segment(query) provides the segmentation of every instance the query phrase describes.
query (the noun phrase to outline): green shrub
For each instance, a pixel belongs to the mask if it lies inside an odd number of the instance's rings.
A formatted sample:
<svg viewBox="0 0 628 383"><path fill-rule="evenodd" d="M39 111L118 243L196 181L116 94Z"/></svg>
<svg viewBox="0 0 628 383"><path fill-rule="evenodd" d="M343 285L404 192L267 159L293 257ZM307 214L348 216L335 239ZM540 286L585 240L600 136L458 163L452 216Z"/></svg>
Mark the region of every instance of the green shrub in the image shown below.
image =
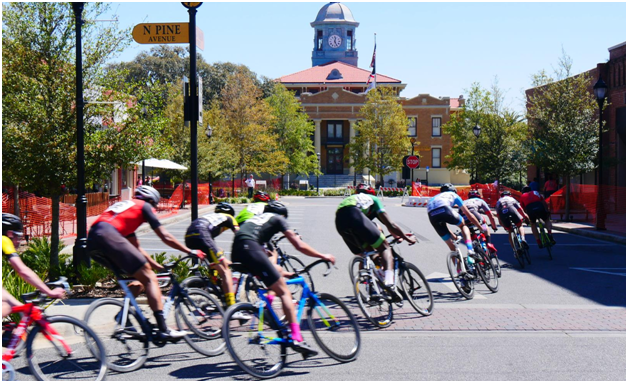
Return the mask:
<svg viewBox="0 0 628 383"><path fill-rule="evenodd" d="M190 275L190 264L191 260L187 260L179 263L177 265L172 271L176 276L178 282L182 282L185 279ZM167 263L174 262L180 259L175 255L171 255Z"/></svg>
<svg viewBox="0 0 628 383"><path fill-rule="evenodd" d="M346 188L339 188L335 189L330 189L322 190L322 194L325 196L343 196L345 192Z"/></svg>
<svg viewBox="0 0 628 383"><path fill-rule="evenodd" d="M246 197L240 197L239 202L245 204L251 203L250 202L250 200Z"/></svg>
<svg viewBox="0 0 628 383"><path fill-rule="evenodd" d="M166 263L166 252L162 252L160 253L156 253L152 255L152 258L158 263L162 265L165 263Z"/></svg>
<svg viewBox="0 0 628 383"><path fill-rule="evenodd" d="M40 238L35 238L29 242L28 249L23 252L20 257L28 267L32 269L43 281L48 277L50 266L51 242L45 237ZM61 253L59 256L60 263L60 274L63 275L61 271L67 271L67 265L64 263L67 262L67 256L62 257ZM61 240L59 243L59 254L65 246Z"/></svg>
<svg viewBox="0 0 628 383"><path fill-rule="evenodd" d="M77 279L78 283L84 286L86 291L92 291L95 287L96 283L112 279L114 276L112 271L105 267L95 262L93 262L89 268L84 265L79 265Z"/></svg>

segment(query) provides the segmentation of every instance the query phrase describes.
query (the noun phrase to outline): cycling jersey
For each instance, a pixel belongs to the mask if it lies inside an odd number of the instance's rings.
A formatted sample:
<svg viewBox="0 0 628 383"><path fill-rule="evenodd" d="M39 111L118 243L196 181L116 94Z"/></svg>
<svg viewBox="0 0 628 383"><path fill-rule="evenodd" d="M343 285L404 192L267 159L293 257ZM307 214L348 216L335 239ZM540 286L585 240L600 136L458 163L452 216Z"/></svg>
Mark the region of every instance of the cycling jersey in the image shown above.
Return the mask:
<svg viewBox="0 0 628 383"><path fill-rule="evenodd" d="M267 202L256 202L250 204L246 207L234 218L238 225L243 223L255 215L259 215L264 213L264 210L267 205Z"/></svg>
<svg viewBox="0 0 628 383"><path fill-rule="evenodd" d="M161 225L155 214L154 208L148 203L142 200L137 199L133 199L115 203L103 212L94 223L103 222L107 222L116 228L122 236L126 237L134 233L137 228L144 222L148 222L153 231Z"/></svg>
<svg viewBox="0 0 628 383"><path fill-rule="evenodd" d="M470 212L470 213L474 215L480 223L484 223L485 220L482 214L487 214L485 215L491 214L490 208L486 202L480 198L471 198L464 201L463 204ZM466 216L460 208L459 213L465 221L466 225L470 223L470 220Z"/></svg>
<svg viewBox="0 0 628 383"><path fill-rule="evenodd" d="M522 194L521 199L520 197L521 206L525 208L533 203L537 202L541 202L544 200L543 199L540 194L536 191L533 191Z"/></svg>
<svg viewBox="0 0 628 383"><path fill-rule="evenodd" d="M528 215L531 221L534 222L538 219L546 220L550 212L546 209L542 196L536 191L532 191L525 193L521 196L521 204Z"/></svg>
<svg viewBox="0 0 628 383"><path fill-rule="evenodd" d="M14 257L19 257L19 256L15 248L12 240L8 237L3 235L2 238L2 246L3 256L7 258L7 260L10 259Z"/></svg>
<svg viewBox="0 0 628 383"><path fill-rule="evenodd" d="M365 215L371 220L377 217L378 214L385 212L384 206L378 198L372 195L368 194L361 193L352 195L344 199L339 206L337 210L348 207L356 207Z"/></svg>
<svg viewBox="0 0 628 383"><path fill-rule="evenodd" d="M427 210L429 212L437 209L444 206L454 207L456 205L459 207L463 206L463 202L461 198L454 192L442 192L434 197L428 201Z"/></svg>
<svg viewBox="0 0 628 383"><path fill-rule="evenodd" d="M213 239L228 229L235 230L238 225L233 217L229 215L221 213L213 213L204 216L193 221L187 230L185 236L185 243L189 248L200 250L209 255L212 262L218 262L222 258L223 252L216 244Z"/></svg>
<svg viewBox="0 0 628 383"><path fill-rule="evenodd" d="M497 201L496 207L496 211L499 215L500 213L504 214L509 213L505 210L517 210L521 209L521 206L517 200L510 196L505 196L501 198Z"/></svg>
<svg viewBox="0 0 628 383"><path fill-rule="evenodd" d="M510 196L505 196L498 200L496 207L496 211L501 220L502 224L505 229L510 231L513 223L516 227L520 227L522 222L522 217L519 212L521 207L518 201Z"/></svg>
<svg viewBox="0 0 628 383"><path fill-rule="evenodd" d="M268 242L277 233L289 230L288 223L284 217L273 213L262 213L264 214L254 216L241 225L239 231L235 234L234 242L245 239L255 241L261 244Z"/></svg>
<svg viewBox="0 0 628 383"><path fill-rule="evenodd" d="M461 217L456 211L452 209L456 205L460 207L463 206L463 200L454 192L442 192L428 201L427 210L430 222L436 231L445 242L451 238L451 234L446 224L450 224L458 226L464 222Z"/></svg>

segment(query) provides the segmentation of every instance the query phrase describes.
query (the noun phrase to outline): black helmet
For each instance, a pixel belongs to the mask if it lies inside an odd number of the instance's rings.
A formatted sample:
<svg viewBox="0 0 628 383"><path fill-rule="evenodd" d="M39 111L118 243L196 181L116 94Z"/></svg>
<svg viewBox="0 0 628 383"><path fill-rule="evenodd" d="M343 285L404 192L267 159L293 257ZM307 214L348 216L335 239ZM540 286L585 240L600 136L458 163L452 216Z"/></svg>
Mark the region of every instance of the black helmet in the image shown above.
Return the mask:
<svg viewBox="0 0 628 383"><path fill-rule="evenodd" d="M508 190L505 190L501 191L500 195L503 197L504 196L511 196L511 192Z"/></svg>
<svg viewBox="0 0 628 383"><path fill-rule="evenodd" d="M267 213L273 213L281 215L285 217L286 219L288 216L288 212L286 207L283 203L276 201L270 201L265 207L264 212Z"/></svg>
<svg viewBox="0 0 628 383"><path fill-rule="evenodd" d="M447 184L442 185L440 189L440 192L448 192L448 191L452 192L457 193L457 191L454 185L450 183L445 183Z"/></svg>
<svg viewBox="0 0 628 383"><path fill-rule="evenodd" d="M266 192L262 191L258 191L254 194L253 198L254 202L266 202L270 201L270 197Z"/></svg>
<svg viewBox="0 0 628 383"><path fill-rule="evenodd" d="M233 216L235 216L235 210L230 204L223 202L216 204L215 211L217 213L222 213L227 214Z"/></svg>
<svg viewBox="0 0 628 383"><path fill-rule="evenodd" d="M20 218L12 214L6 213L2 213L2 232L4 236L8 231L13 231L20 235L22 234L23 230L23 226L22 222Z"/></svg>
<svg viewBox="0 0 628 383"><path fill-rule="evenodd" d="M376 195L376 191L370 185L362 183L360 183L356 188L356 193L358 194L363 193L367 194Z"/></svg>
<svg viewBox="0 0 628 383"><path fill-rule="evenodd" d="M468 194L468 198L481 198L481 196L478 190L470 190Z"/></svg>
<svg viewBox="0 0 628 383"><path fill-rule="evenodd" d="M135 198L148 202L156 208L160 200L160 195L158 191L152 187L144 185L138 187L135 191Z"/></svg>
<svg viewBox="0 0 628 383"><path fill-rule="evenodd" d="M525 188L524 186L521 192L523 193L526 193L531 191L531 188L529 186L525 186Z"/></svg>

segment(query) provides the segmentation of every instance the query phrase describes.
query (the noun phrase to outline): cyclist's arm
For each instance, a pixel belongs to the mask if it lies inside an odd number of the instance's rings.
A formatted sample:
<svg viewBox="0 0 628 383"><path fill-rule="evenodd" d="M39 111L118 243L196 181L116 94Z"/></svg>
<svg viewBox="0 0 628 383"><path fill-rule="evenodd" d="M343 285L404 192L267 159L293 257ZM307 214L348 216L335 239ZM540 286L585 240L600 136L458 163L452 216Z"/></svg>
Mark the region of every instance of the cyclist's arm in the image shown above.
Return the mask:
<svg viewBox="0 0 628 383"><path fill-rule="evenodd" d="M154 231L157 235L164 243L170 247L185 253L187 254L193 251L183 244L182 244L171 234L162 226L160 226Z"/></svg>
<svg viewBox="0 0 628 383"><path fill-rule="evenodd" d="M384 224L392 235L398 238L401 237L410 244L414 244L416 241L412 238L404 233L395 223L391 221L387 213L385 212L380 212L377 216L380 221Z"/></svg>
<svg viewBox="0 0 628 383"><path fill-rule="evenodd" d="M144 256L146 258L152 269L161 270L159 271L164 270L164 267L160 264L155 261L140 245L138 240L135 234L133 234L127 237L127 238L131 244L137 248Z"/></svg>
<svg viewBox="0 0 628 383"><path fill-rule="evenodd" d="M300 238L295 232L291 230L287 230L282 232L289 241L297 250L306 255L311 257L323 259L329 261L333 264L335 264L335 257L330 254L324 254L319 252L303 241Z"/></svg>
<svg viewBox="0 0 628 383"><path fill-rule="evenodd" d="M18 275L28 283L42 292L47 295L53 298L61 298L64 294L64 290L61 288L57 288L52 290L41 280L37 274L33 271L18 257L13 257L8 260L11 265Z"/></svg>
<svg viewBox="0 0 628 383"><path fill-rule="evenodd" d="M474 225L481 230L482 227L480 222L477 219L474 214L470 212L470 211L466 206L462 205L460 208L464 214L471 222Z"/></svg>

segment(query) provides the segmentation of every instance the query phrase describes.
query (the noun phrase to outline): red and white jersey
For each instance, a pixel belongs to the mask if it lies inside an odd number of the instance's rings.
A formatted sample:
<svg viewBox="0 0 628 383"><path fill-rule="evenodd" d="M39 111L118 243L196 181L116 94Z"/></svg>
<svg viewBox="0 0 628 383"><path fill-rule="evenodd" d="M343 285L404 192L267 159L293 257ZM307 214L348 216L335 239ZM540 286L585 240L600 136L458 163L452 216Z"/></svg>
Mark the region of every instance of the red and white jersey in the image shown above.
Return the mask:
<svg viewBox="0 0 628 383"><path fill-rule="evenodd" d="M148 222L152 229L154 230L161 225L156 216L154 208L148 203L142 200L136 199L118 202L111 206L100 215L94 223L102 222L106 222L114 226L120 234L126 237L134 233L139 226L144 222Z"/></svg>

